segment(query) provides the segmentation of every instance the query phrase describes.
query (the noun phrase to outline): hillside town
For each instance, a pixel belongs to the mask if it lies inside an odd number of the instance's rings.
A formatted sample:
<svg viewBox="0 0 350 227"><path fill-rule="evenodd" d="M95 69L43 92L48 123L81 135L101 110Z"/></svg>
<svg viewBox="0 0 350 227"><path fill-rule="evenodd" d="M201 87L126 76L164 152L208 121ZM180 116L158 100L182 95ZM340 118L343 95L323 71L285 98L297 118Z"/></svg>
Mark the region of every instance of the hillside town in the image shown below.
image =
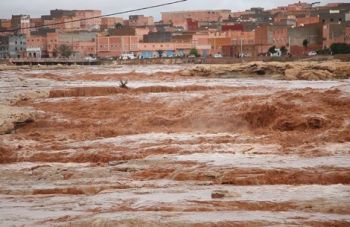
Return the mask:
<svg viewBox="0 0 350 227"><path fill-rule="evenodd" d="M165 57L163 58L184 57L236 57L281 56L285 55L294 56L340 53L350 52L350 3L331 3L324 6L318 2L312 4L301 2L270 9L266 9L258 7L239 12L230 9L218 10L179 11L161 13L161 20L157 21L151 16L141 15L131 15L126 19L119 17L104 17L100 10L65 10L57 9L51 10L49 14L36 18L26 15L14 15L9 19L0 19L0 59L61 58L102 58L143 59Z"/></svg>

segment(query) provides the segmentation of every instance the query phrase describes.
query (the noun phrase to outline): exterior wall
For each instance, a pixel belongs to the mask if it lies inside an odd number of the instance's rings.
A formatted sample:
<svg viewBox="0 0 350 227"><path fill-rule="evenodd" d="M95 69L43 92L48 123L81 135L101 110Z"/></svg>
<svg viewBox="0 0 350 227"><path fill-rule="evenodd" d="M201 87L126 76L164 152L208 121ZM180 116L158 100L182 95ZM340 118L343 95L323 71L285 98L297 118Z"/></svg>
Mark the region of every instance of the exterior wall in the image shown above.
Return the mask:
<svg viewBox="0 0 350 227"><path fill-rule="evenodd" d="M243 31L244 29L243 25L241 24L236 24L232 25L222 25L221 27L221 31Z"/></svg>
<svg viewBox="0 0 350 227"><path fill-rule="evenodd" d="M58 33L56 32L54 33L48 33L47 36L47 50L49 57L56 57L57 55L57 48L59 47Z"/></svg>
<svg viewBox="0 0 350 227"><path fill-rule="evenodd" d="M76 41L78 42L73 42L71 45L74 52L74 56L77 57L95 56L96 56L96 45L95 41Z"/></svg>
<svg viewBox="0 0 350 227"><path fill-rule="evenodd" d="M80 21L80 29L83 30L87 30L100 29L101 23L101 18L95 18L93 19ZM100 10L75 10L74 13L75 13L75 17L79 19L83 19L96 17L100 17L102 14Z"/></svg>
<svg viewBox="0 0 350 227"><path fill-rule="evenodd" d="M216 21L221 20L228 19L231 12L230 10L205 10L203 11L187 11L169 12L165 12L161 13L163 22L166 23L173 23L174 26L181 26L185 27L186 21L188 18L192 18L193 20L200 21Z"/></svg>
<svg viewBox="0 0 350 227"><path fill-rule="evenodd" d="M142 41L144 36L145 35L149 34L150 30L147 26L146 28L135 28L135 35L139 37L139 41Z"/></svg>
<svg viewBox="0 0 350 227"><path fill-rule="evenodd" d="M22 58L25 56L26 48L26 39L25 35L13 35L9 37L9 54L10 58Z"/></svg>
<svg viewBox="0 0 350 227"><path fill-rule="evenodd" d="M345 42L349 44L350 44L350 26L348 26L347 28L346 26L345 33Z"/></svg>
<svg viewBox="0 0 350 227"><path fill-rule="evenodd" d="M136 15L133 15L129 16L129 26L147 26L154 25L154 18L152 16Z"/></svg>
<svg viewBox="0 0 350 227"><path fill-rule="evenodd" d="M138 47L139 39L137 36L100 36L100 34L97 38L97 55L101 57L118 57L122 54L125 53L136 52L138 51Z"/></svg>
<svg viewBox="0 0 350 227"><path fill-rule="evenodd" d="M193 47L192 43L181 43L168 42L164 43L140 43L138 44L139 56L142 58L154 58L159 57L159 52L162 52L163 56L171 57L176 56L174 55L180 56L188 54L191 48L193 48Z"/></svg>
<svg viewBox="0 0 350 227"><path fill-rule="evenodd" d="M4 59L9 58L9 36L0 36L0 59Z"/></svg>
<svg viewBox="0 0 350 227"><path fill-rule="evenodd" d="M110 28L114 28L116 23L117 25L118 23L123 24L123 18L115 17L104 17L102 18L101 19L101 26L100 28L102 31L107 29Z"/></svg>
<svg viewBox="0 0 350 227"><path fill-rule="evenodd" d="M304 17L296 18L296 26L301 26L309 24L319 23L320 22L320 18L317 16L308 16Z"/></svg>
<svg viewBox="0 0 350 227"><path fill-rule="evenodd" d="M50 20L44 20L44 25L50 25L50 28L54 28L60 31L64 31L66 32L80 30L81 24L81 22L79 21L72 22L68 23L65 23L73 20L77 20L80 18L74 17L70 17L64 16L66 17L57 18ZM56 23L60 23L56 25L51 25Z"/></svg>
<svg viewBox="0 0 350 227"><path fill-rule="evenodd" d="M0 22L0 27L4 29L11 29L12 23L11 25L11 20L3 19L1 19Z"/></svg>
<svg viewBox="0 0 350 227"><path fill-rule="evenodd" d="M259 53L266 53L271 46L275 46L279 48L283 46L289 46L289 43L288 30L287 26L271 26L267 25L269 26L261 26L256 29L255 34L255 42L258 54Z"/></svg>
<svg viewBox="0 0 350 227"><path fill-rule="evenodd" d="M31 18L30 21L30 26L32 27L36 26L40 26L44 25L44 20L43 20L40 18Z"/></svg>
<svg viewBox="0 0 350 227"><path fill-rule="evenodd" d="M249 45L241 45L243 46L237 45L233 45L233 57L239 57L241 53L241 52L247 57L257 57L257 49L255 45L251 45L247 44Z"/></svg>
<svg viewBox="0 0 350 227"><path fill-rule="evenodd" d="M303 27L290 28L288 32L288 33L290 40L290 44L291 54L294 55L300 55L304 54L309 51L314 50L322 49L323 41L323 28L322 24L310 24L312 25L307 25ZM309 42L308 48L304 48L303 46L303 42L306 38Z"/></svg>
<svg viewBox="0 0 350 227"><path fill-rule="evenodd" d="M58 46L62 45L66 45L71 46L75 57L85 57L91 55L96 55L96 33L94 32L84 32L82 31L80 32L58 33Z"/></svg>
<svg viewBox="0 0 350 227"><path fill-rule="evenodd" d="M27 48L26 50L25 57L28 58L41 58L41 49L39 48Z"/></svg>
<svg viewBox="0 0 350 227"><path fill-rule="evenodd" d="M38 48L42 51L41 52L40 56L48 56L47 49L47 37L45 36L36 36L32 35L26 38L27 45L27 49L30 48Z"/></svg>
<svg viewBox="0 0 350 227"><path fill-rule="evenodd" d="M250 45L255 44L255 30L254 32L250 32L234 31L229 31L228 34L229 37L231 38L233 46L234 45L240 45L242 41L243 46L244 45Z"/></svg>
<svg viewBox="0 0 350 227"><path fill-rule="evenodd" d="M230 37L220 37L218 38L209 38L209 42L211 46L211 53L214 54L218 53L222 53L222 47L224 46L231 45L232 42Z"/></svg>
<svg viewBox="0 0 350 227"><path fill-rule="evenodd" d="M334 43L343 43L347 41L346 38L346 28L344 24L333 23L333 24L328 23L323 25L323 48L328 48Z"/></svg>
<svg viewBox="0 0 350 227"><path fill-rule="evenodd" d="M152 32L143 36L143 42L147 43L166 42L170 42L172 38L172 36L171 32Z"/></svg>
<svg viewBox="0 0 350 227"><path fill-rule="evenodd" d="M27 36L30 32L30 30L26 28L30 27L30 16L28 15L13 15L11 21L11 25L13 29L19 29L19 33L22 34L27 34Z"/></svg>
<svg viewBox="0 0 350 227"><path fill-rule="evenodd" d="M193 20L192 18L188 18L187 20L186 18L186 23L185 30L190 31L194 31L198 30L199 26L199 25L198 21Z"/></svg>

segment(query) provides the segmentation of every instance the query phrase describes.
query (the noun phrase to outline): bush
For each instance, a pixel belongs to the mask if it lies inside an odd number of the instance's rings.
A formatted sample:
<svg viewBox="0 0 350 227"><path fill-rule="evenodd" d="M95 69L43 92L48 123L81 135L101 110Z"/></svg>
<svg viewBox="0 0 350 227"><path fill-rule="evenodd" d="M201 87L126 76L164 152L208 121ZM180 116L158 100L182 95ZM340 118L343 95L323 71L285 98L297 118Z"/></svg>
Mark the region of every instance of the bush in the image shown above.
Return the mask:
<svg viewBox="0 0 350 227"><path fill-rule="evenodd" d="M276 53L276 48L277 47L273 46L269 48L268 52L269 54L273 54Z"/></svg>
<svg viewBox="0 0 350 227"><path fill-rule="evenodd" d="M333 54L350 54L350 45L345 43L333 43L330 48Z"/></svg>
<svg viewBox="0 0 350 227"><path fill-rule="evenodd" d="M67 45L63 44L58 47L58 52L60 56L64 57L69 58L73 53L72 47L71 47Z"/></svg>
<svg viewBox="0 0 350 227"><path fill-rule="evenodd" d="M192 55L196 57L199 57L199 54L197 49L196 48L192 48L189 53L189 55Z"/></svg>

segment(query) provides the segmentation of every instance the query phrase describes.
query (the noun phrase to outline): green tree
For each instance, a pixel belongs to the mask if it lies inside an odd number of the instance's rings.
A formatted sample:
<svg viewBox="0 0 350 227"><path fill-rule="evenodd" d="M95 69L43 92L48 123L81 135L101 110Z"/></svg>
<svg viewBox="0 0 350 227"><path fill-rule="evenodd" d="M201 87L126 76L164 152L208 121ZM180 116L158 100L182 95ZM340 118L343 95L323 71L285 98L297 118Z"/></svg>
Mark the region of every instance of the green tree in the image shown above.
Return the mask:
<svg viewBox="0 0 350 227"><path fill-rule="evenodd" d="M72 47L71 47L67 45L63 44L59 46L57 51L60 56L64 57L69 58L73 53Z"/></svg>
<svg viewBox="0 0 350 227"><path fill-rule="evenodd" d="M277 52L276 49L276 48L277 47L273 46L269 48L268 51L269 54L273 54Z"/></svg>
<svg viewBox="0 0 350 227"><path fill-rule="evenodd" d="M162 50L158 50L157 52L158 52L159 57L160 59L163 55L164 51Z"/></svg>
<svg viewBox="0 0 350 227"><path fill-rule="evenodd" d="M288 52L287 48L284 46L283 45L280 49L283 56L285 56Z"/></svg>
<svg viewBox="0 0 350 227"><path fill-rule="evenodd" d="M120 23L116 23L114 27L117 29L120 29L124 26Z"/></svg>
<svg viewBox="0 0 350 227"><path fill-rule="evenodd" d="M349 54L350 52L350 45L345 43L333 43L330 47L331 50L333 54Z"/></svg>
<svg viewBox="0 0 350 227"><path fill-rule="evenodd" d="M189 53L189 55L192 55L196 57L199 57L199 54L197 49L196 48L192 48Z"/></svg>
<svg viewBox="0 0 350 227"><path fill-rule="evenodd" d="M304 39L302 45L303 43L304 48L307 49L307 48L309 44L309 43L308 39Z"/></svg>

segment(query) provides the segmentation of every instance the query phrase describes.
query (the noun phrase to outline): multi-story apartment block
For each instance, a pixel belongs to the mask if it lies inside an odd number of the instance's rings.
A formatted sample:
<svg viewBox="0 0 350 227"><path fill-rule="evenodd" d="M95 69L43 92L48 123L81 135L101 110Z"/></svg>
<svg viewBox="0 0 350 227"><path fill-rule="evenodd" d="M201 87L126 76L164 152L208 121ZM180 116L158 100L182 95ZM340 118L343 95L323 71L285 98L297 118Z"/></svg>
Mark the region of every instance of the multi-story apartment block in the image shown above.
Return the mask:
<svg viewBox="0 0 350 227"><path fill-rule="evenodd" d="M154 18L152 16L136 15L130 15L129 18L128 25L134 27L146 26L150 26L154 25Z"/></svg>
<svg viewBox="0 0 350 227"><path fill-rule="evenodd" d="M231 14L231 10L199 10L197 11L185 11L169 12L165 12L161 13L163 23L170 23L174 25L172 26L180 26L185 27L187 19L192 19L198 21L221 21L229 18L230 14Z"/></svg>
<svg viewBox="0 0 350 227"><path fill-rule="evenodd" d="M18 34L27 34L27 36L30 32L30 30L28 29L30 26L30 16L28 15L13 15L11 19L11 25L12 29L16 29Z"/></svg>

